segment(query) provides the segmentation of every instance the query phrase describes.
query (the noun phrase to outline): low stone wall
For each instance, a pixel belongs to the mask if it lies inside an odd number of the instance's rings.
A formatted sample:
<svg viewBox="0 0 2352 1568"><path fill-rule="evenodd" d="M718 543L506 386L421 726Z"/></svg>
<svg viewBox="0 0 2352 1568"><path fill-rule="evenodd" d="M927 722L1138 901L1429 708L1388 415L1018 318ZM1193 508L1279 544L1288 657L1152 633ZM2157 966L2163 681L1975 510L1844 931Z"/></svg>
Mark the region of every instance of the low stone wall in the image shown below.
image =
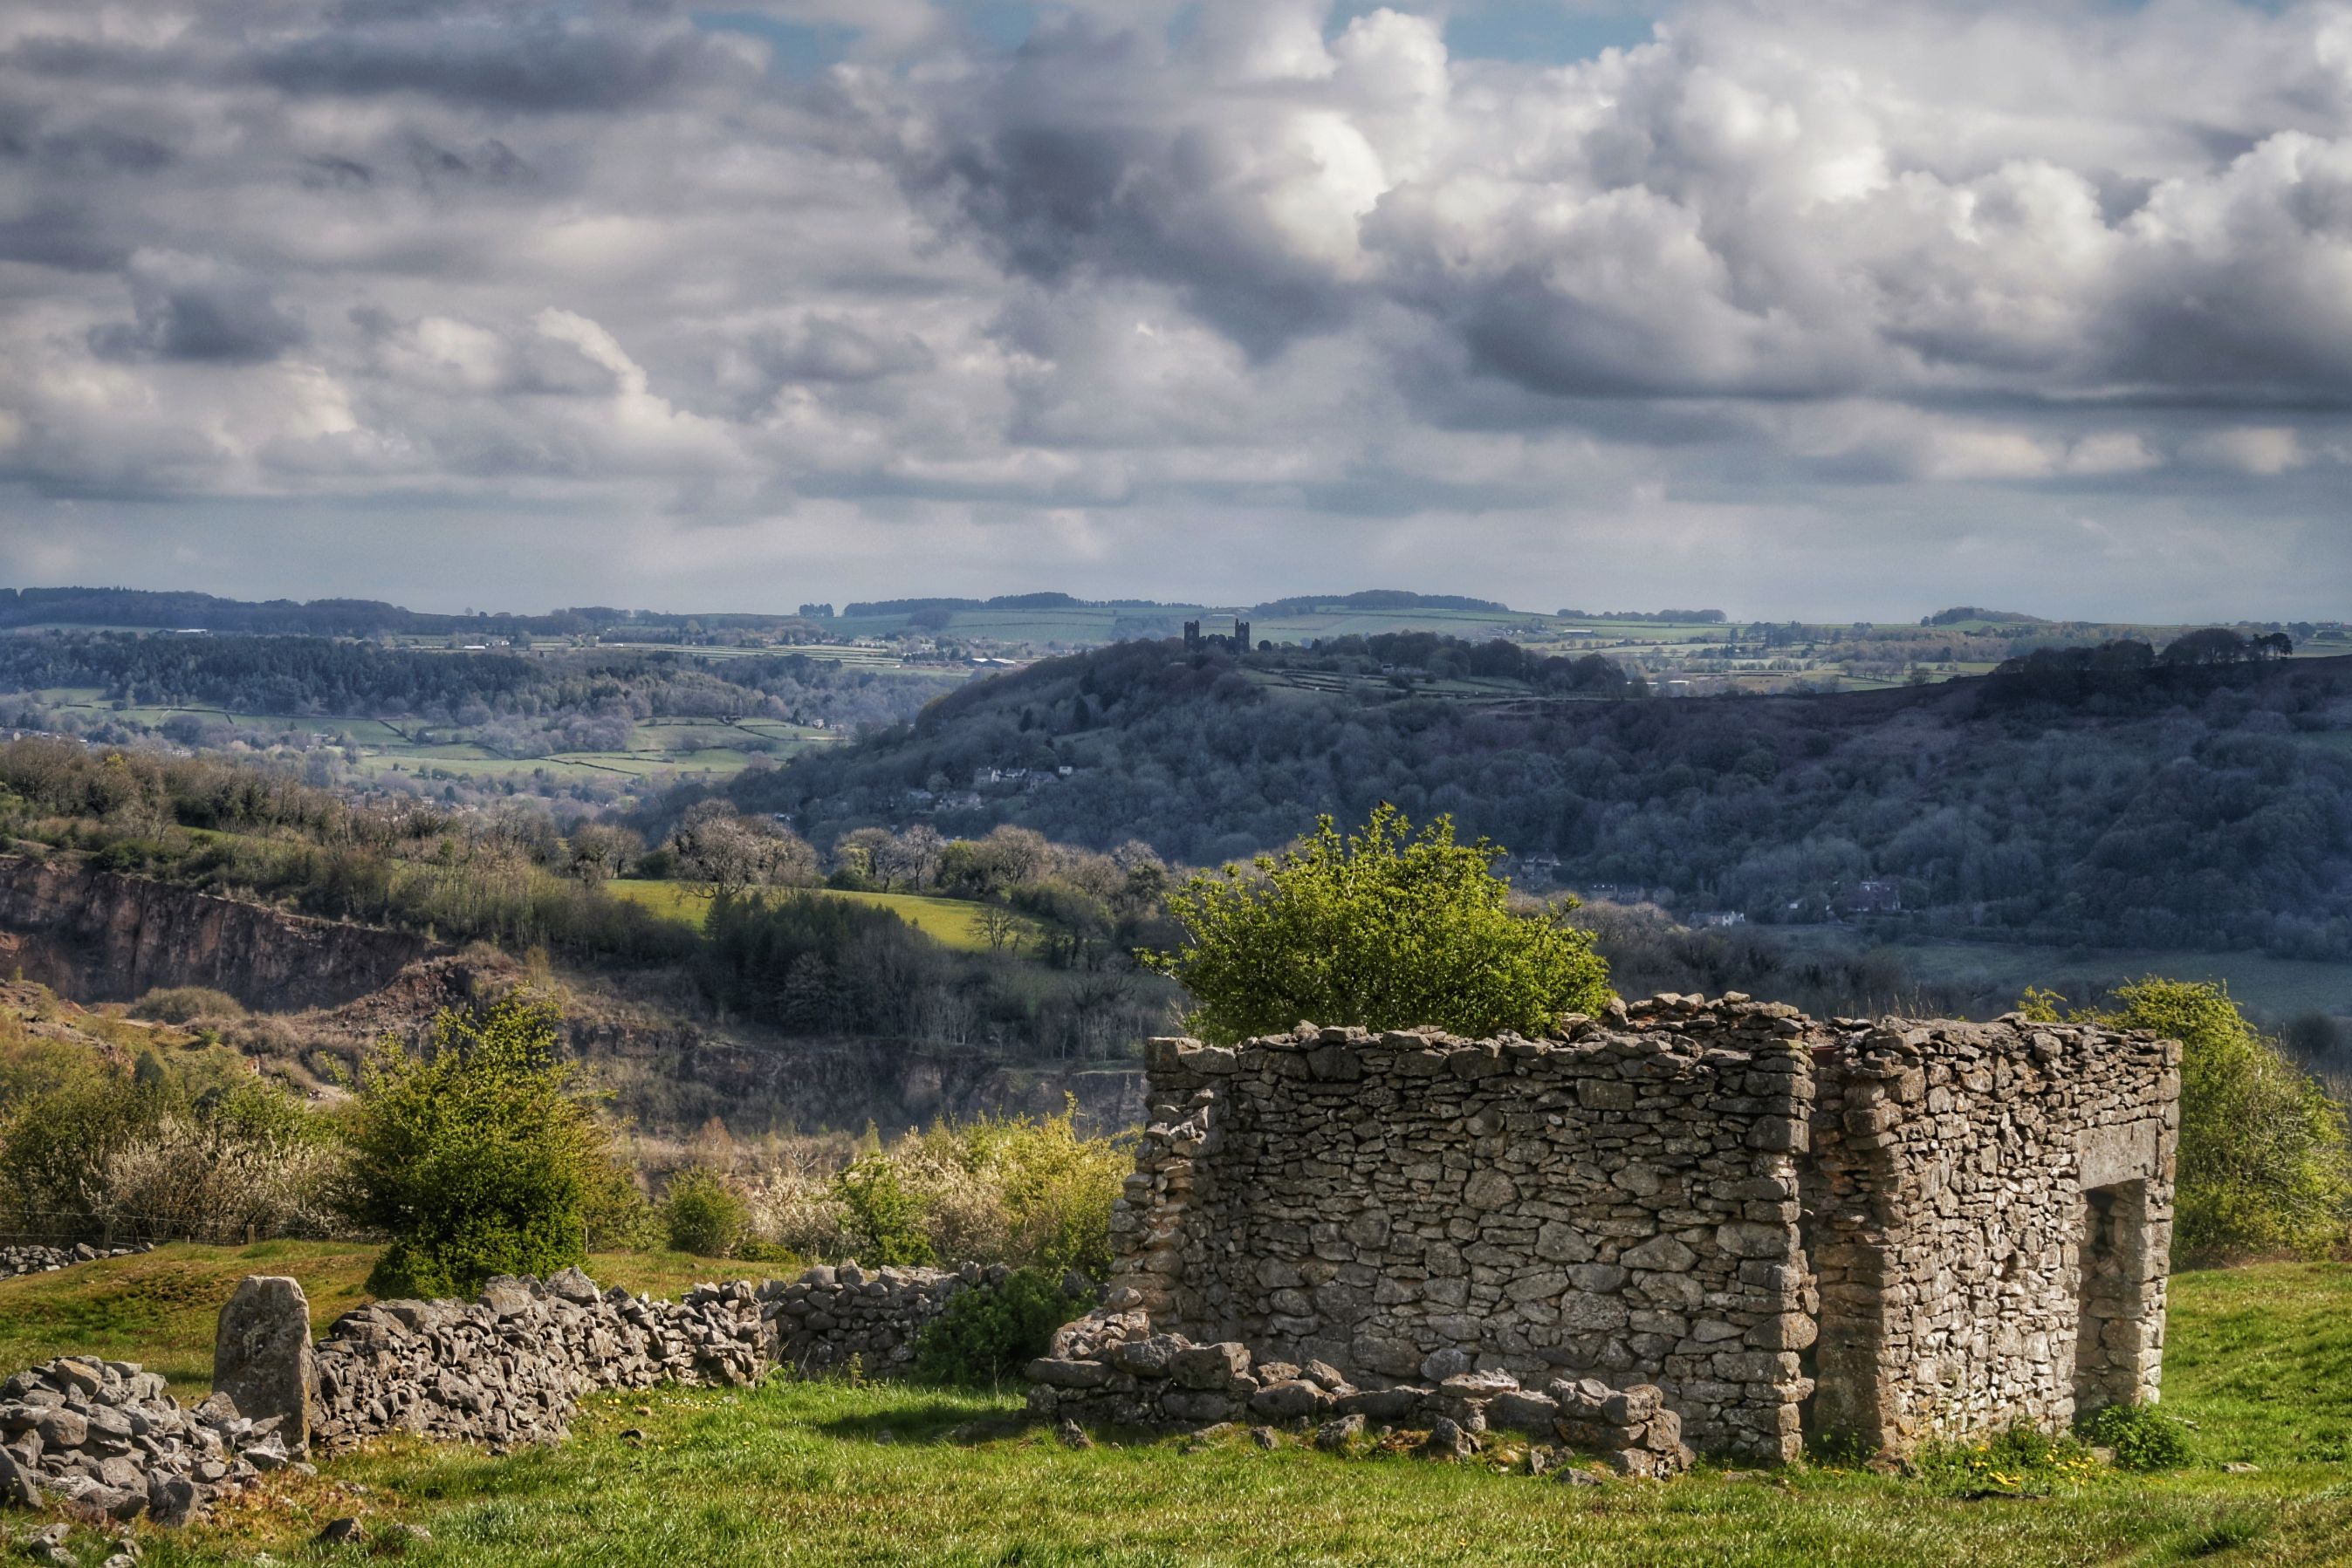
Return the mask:
<svg viewBox="0 0 2352 1568"><path fill-rule="evenodd" d="M762 1288L775 1291L778 1338L775 1358L781 1364L804 1372L839 1366L855 1355L867 1371L886 1371L911 1364L919 1333L959 1293L978 1284L999 1284L1011 1271L1003 1264L987 1267L967 1262L958 1270L887 1267L869 1271L854 1263L812 1267L789 1284Z"/></svg>
<svg viewBox="0 0 2352 1568"><path fill-rule="evenodd" d="M163 1524L184 1523L223 1493L274 1469L346 1450L393 1429L504 1448L563 1437L581 1396L597 1389L751 1385L779 1363L814 1370L858 1358L877 1372L906 1364L920 1331L961 1291L1005 1278L1004 1267L866 1270L854 1264L810 1269L793 1281L698 1285L677 1302L602 1290L577 1268L545 1280L495 1278L475 1301L383 1301L344 1314L313 1344L307 1300L292 1278L247 1276L222 1312L215 1340L215 1392L192 1411L165 1393L163 1379L131 1364L70 1356L17 1375L0 1388L0 1500L30 1507L58 1498L124 1521L146 1512Z"/></svg>
<svg viewBox="0 0 2352 1568"><path fill-rule="evenodd" d="M239 1488L265 1471L297 1462L278 1420L243 1418L227 1400L215 1397L190 1410L164 1392L164 1377L131 1363L67 1356L15 1375L0 1386L0 1501L34 1508L54 1499L124 1521L146 1513L163 1525L183 1524L225 1491Z"/></svg>
<svg viewBox="0 0 2352 1568"><path fill-rule="evenodd" d="M1180 1333L1158 1332L1129 1291L1118 1310L1100 1311L1058 1330L1048 1356L1029 1364L1029 1409L1042 1418L1184 1429L1239 1419L1318 1425L1318 1444L1338 1447L1370 1422L1433 1429L1433 1451L1461 1452L1465 1438L1498 1427L1604 1458L1618 1473L1661 1478L1685 1471L1693 1461L1677 1414L1665 1406L1663 1391L1648 1384L1620 1390L1596 1379L1555 1380L1539 1392L1524 1388L1511 1374L1499 1370L1458 1373L1433 1384L1395 1384L1359 1389L1333 1366L1316 1359L1302 1364L1257 1355L1238 1341L1197 1344Z"/></svg>
<svg viewBox="0 0 2352 1568"><path fill-rule="evenodd" d="M778 1282L698 1286L678 1302L655 1301L614 1288L602 1293L586 1274L573 1268L545 1281L508 1278L491 1281L477 1302L394 1301L362 1307L339 1319L315 1351L316 1393L310 1434L324 1453L339 1452L383 1431L404 1429L436 1437L484 1442L497 1448L561 1439L581 1395L597 1389L677 1384L740 1386L757 1380L770 1367Z"/></svg>
<svg viewBox="0 0 2352 1568"><path fill-rule="evenodd" d="M134 1255L152 1250L152 1244L144 1243L121 1247L103 1248L82 1242L69 1247L30 1244L0 1247L0 1279L56 1270L80 1262Z"/></svg>

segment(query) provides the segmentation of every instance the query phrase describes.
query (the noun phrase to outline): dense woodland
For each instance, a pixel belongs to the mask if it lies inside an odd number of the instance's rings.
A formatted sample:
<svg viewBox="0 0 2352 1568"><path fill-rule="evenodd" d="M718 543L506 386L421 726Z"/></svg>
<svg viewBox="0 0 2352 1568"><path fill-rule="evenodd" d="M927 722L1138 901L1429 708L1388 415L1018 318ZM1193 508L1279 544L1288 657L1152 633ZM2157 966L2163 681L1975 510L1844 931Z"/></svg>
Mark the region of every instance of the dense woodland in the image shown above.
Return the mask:
<svg viewBox="0 0 2352 1568"><path fill-rule="evenodd" d="M96 688L107 700L136 706L184 706L313 719L379 717L490 732L484 737L509 757L625 747L631 722L654 717L766 717L845 728L908 718L926 702L956 685L961 677L884 674L789 652L709 660L689 653L593 649L537 653L430 651L308 636L152 637L121 632L0 637L0 691L35 693L59 688ZM202 721L191 719L187 737L195 739Z"/></svg>
<svg viewBox="0 0 2352 1568"><path fill-rule="evenodd" d="M1116 645L968 686L929 706L915 724L735 781L731 798L747 810L790 812L820 842L852 826L906 820L916 791L978 789L979 807L939 814L941 831L968 833L1007 821L1099 848L1136 836L1172 860L1211 863L1286 842L1317 810L1356 821L1385 800L1421 820L1443 811L1520 854L1557 854L1566 885L1629 884L1661 891L1682 908L1738 911L1753 921L1817 920L1863 880L1895 882L1904 913L1872 917L1887 928L2065 945L2258 948L2287 957L2352 957L2352 662L2163 663L2089 684L2006 676L1895 691L1817 697L1635 700L1623 678L1579 663L1531 659L1516 646L1400 637L1245 655L1160 643ZM1518 673L1527 701L1486 706L1377 678L1400 662L1435 671ZM1356 685L1327 693L1284 684L1302 671L1353 671ZM1019 780L986 782L988 769L1028 769Z"/></svg>

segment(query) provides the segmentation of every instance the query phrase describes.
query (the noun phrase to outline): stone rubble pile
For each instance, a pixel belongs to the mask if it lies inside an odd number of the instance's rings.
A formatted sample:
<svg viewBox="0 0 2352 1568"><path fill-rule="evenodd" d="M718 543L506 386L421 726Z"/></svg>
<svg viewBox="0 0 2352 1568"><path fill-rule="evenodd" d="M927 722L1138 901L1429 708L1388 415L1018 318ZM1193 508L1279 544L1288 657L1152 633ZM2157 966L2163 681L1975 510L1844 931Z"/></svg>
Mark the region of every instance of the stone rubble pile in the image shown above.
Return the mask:
<svg viewBox="0 0 2352 1568"><path fill-rule="evenodd" d="M1618 1390L1597 1379L1555 1379L1540 1391L1526 1389L1507 1371L1457 1369L1435 1382L1359 1388L1328 1363L1260 1359L1238 1341L1200 1344L1177 1333L1156 1332L1133 1291L1118 1291L1105 1308L1058 1330L1046 1356L1028 1364L1029 1408L1040 1420L1182 1428L1241 1420L1318 1426L1318 1446L1339 1447L1368 1422L1444 1433L1449 1440L1431 1451L1467 1453L1468 1438L1495 1427L1507 1429L1602 1457L1621 1474L1664 1479L1686 1471L1695 1457L1682 1439L1681 1421L1654 1385Z"/></svg>
<svg viewBox="0 0 2352 1568"><path fill-rule="evenodd" d="M69 1247L27 1244L0 1247L0 1279L56 1270L79 1262L135 1255L153 1249L150 1242L106 1249L88 1243L79 1243Z"/></svg>
<svg viewBox="0 0 2352 1568"><path fill-rule="evenodd" d="M147 1514L163 1525L183 1524L221 1494L299 1459L299 1442L289 1449L280 1416L256 1421L240 1416L230 1400L216 1395L190 1409L164 1392L164 1377L130 1363L69 1355L15 1375L0 1389L0 1501L34 1508L57 1500L121 1521Z"/></svg>
<svg viewBox="0 0 2352 1568"><path fill-rule="evenodd" d="M775 1357L779 1363L805 1372L842 1364L855 1355L866 1370L884 1372L912 1362L916 1337L958 1293L979 1284L999 1285L1012 1271L1002 1263L985 1268L969 1261L956 1270L886 1266L868 1272L854 1261L840 1266L813 1266L787 1285L772 1282L762 1291L774 1292L778 1334Z"/></svg>
<svg viewBox="0 0 2352 1568"><path fill-rule="evenodd" d="M323 1452L335 1454L384 1430L405 1429L434 1437L484 1442L496 1448L562 1438L581 1395L597 1389L649 1387L661 1383L739 1386L755 1382L769 1368L776 1284L699 1284L677 1302L636 1297L617 1287L604 1292L575 1267L545 1281L494 1278L475 1302L394 1301L364 1306L338 1319L318 1348L311 1435Z"/></svg>

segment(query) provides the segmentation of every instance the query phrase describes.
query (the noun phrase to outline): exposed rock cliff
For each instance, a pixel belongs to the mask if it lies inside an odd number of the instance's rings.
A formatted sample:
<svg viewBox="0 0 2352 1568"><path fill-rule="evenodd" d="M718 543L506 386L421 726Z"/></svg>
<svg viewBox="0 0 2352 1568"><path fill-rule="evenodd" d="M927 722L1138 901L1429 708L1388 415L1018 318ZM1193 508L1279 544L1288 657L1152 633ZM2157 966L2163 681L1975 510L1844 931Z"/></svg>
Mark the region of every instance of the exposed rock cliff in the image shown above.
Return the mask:
<svg viewBox="0 0 2352 1568"><path fill-rule="evenodd" d="M1130 1065L1012 1063L984 1050L924 1047L896 1040L796 1038L712 1017L682 972L540 973L485 945L453 952L408 933L297 915L141 877L99 871L73 855L48 857L0 856L0 977L13 971L84 1002L131 1000L156 988L199 985L226 992L261 1014L226 1030L239 1050L284 1063L289 1075L314 1090L340 1075L312 1059L321 1052L351 1061L384 1033L417 1041L437 1011L501 996L525 984L552 985L563 995L565 1043L614 1089L622 1113L651 1129L693 1127L716 1115L738 1126L862 1127L869 1119L891 1129L986 1112L1055 1113L1075 1094L1084 1126L1110 1131L1139 1121L1144 1099L1140 1069Z"/></svg>
<svg viewBox="0 0 2352 1568"><path fill-rule="evenodd" d="M202 986L224 991L249 1007L275 1011L335 1006L376 990L432 948L424 938L404 933L298 915L140 877L96 870L77 857L0 856L0 966L83 1000L131 1000L157 987Z"/></svg>

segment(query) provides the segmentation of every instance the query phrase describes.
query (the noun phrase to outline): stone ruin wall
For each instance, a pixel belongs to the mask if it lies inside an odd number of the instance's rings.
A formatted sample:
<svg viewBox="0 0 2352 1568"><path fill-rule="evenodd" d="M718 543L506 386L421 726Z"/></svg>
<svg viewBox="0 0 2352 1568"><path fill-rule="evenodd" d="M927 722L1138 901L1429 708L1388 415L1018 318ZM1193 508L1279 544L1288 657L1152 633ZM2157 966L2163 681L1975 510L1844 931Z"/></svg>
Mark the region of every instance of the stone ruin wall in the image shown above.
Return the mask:
<svg viewBox="0 0 2352 1568"><path fill-rule="evenodd" d="M1808 1243L1823 1301L1816 1425L1877 1448L1904 1453L1921 1441L2023 1420L2062 1427L2080 1411L2116 1403L2154 1402L2159 1392L2179 1120L2180 1045L2149 1036L2014 1019L1990 1025L1941 1021L1843 1030L1821 1057L1807 1185Z"/></svg>
<svg viewBox="0 0 2352 1568"><path fill-rule="evenodd" d="M1469 1040L1428 1031L1301 1030L1229 1050L1167 1040L1148 1048L1154 1115L1114 1235L1126 1260L1113 1285L1136 1288L1156 1327L1202 1341L1238 1341L1285 1361L1324 1361L1367 1383L1434 1382L1477 1366L1540 1384L1558 1377L1658 1385L1696 1446L1778 1460L1800 1451L1798 1406L1809 1391L1799 1356L1813 1337L1800 1245L1796 1157L1811 1114L1806 1030L1793 1009L1757 1004L1659 1017L1641 1037L1590 1028L1568 1040Z"/></svg>
<svg viewBox="0 0 2352 1568"><path fill-rule="evenodd" d="M1321 1360L1370 1387L1481 1370L1659 1386L1695 1446L1757 1458L1793 1458L1810 1434L1843 1435L1889 1452L2019 1418L2062 1426L2083 1403L2153 1397L2158 1388L2177 1118L2179 1046L2145 1034L2030 1024L1822 1022L1734 995L1714 1003L1670 995L1570 1023L1563 1039L1468 1040L1436 1033L1302 1029L1228 1050L1171 1039L1148 1048L1152 1117L1113 1224L1118 1273L1157 1329L1295 1361Z"/></svg>

